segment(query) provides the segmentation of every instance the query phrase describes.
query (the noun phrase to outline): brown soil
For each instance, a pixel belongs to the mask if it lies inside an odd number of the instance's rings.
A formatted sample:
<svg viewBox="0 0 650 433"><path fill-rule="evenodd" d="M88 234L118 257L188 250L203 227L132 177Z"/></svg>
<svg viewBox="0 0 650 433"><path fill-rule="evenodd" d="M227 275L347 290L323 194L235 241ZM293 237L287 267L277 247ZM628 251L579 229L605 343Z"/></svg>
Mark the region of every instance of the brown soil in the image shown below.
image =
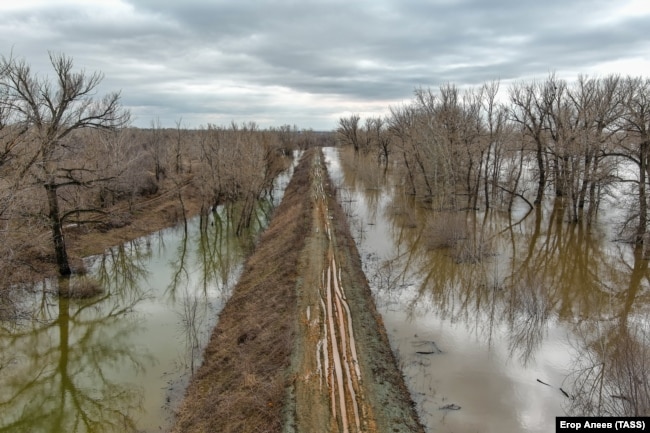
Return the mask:
<svg viewBox="0 0 650 433"><path fill-rule="evenodd" d="M374 306L367 281L362 271L360 259L343 213L330 186L320 151L312 150L305 154L288 187L282 202L256 250L246 263L243 275L222 313L204 355L204 363L192 380L178 414L174 432L320 432L423 432L390 348L381 319Z"/></svg>

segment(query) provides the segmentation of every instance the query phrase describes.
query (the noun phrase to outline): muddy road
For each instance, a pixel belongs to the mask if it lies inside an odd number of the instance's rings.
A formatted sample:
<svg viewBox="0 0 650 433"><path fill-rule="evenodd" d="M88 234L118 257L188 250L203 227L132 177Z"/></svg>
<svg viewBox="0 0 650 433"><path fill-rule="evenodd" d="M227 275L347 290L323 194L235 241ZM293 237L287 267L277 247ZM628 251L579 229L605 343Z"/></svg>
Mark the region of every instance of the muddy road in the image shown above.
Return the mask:
<svg viewBox="0 0 650 433"><path fill-rule="evenodd" d="M343 211L335 199L320 150L314 149L304 154L269 227L260 240L255 252L246 263L242 277L222 313L206 350L203 364L191 382L186 398L178 411L174 432L217 431L349 432L423 432L412 402L390 348L380 315L376 311L365 275Z"/></svg>

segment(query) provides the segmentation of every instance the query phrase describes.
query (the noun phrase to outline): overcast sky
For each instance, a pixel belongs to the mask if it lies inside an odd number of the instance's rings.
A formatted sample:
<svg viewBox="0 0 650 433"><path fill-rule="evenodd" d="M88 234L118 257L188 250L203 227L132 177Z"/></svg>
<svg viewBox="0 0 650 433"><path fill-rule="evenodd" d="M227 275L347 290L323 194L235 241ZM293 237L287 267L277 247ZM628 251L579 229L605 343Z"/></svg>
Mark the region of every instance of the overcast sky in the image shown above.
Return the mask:
<svg viewBox="0 0 650 433"><path fill-rule="evenodd" d="M512 80L544 79L551 70L570 81L579 73L601 76L610 73L650 75L650 0L435 0L423 1L395 0L345 1L271 0L250 1L156 0L2 0L0 4L0 55L24 58L40 75L49 73L48 51L61 52L74 58L75 66L90 72L100 69L105 75L100 92L121 90L123 104L132 111L135 126L148 127L155 118L168 127L181 118L183 125L192 128L209 123L223 124L253 120L262 126L294 124L301 128L334 129L338 118L356 112L363 116L384 113L389 106L409 101L416 87L436 87L447 81L465 87L500 78L505 89Z"/></svg>

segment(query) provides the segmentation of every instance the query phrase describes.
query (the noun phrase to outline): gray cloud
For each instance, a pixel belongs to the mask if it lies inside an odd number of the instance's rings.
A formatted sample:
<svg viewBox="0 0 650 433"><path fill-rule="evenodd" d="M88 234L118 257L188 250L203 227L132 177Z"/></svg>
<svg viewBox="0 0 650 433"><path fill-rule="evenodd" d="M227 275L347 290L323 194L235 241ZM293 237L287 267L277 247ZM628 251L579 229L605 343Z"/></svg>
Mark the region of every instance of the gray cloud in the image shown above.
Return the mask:
<svg viewBox="0 0 650 433"><path fill-rule="evenodd" d="M171 126L180 116L191 127L202 123L257 120L264 124L292 124L319 129L333 129L337 117L347 112L373 112L410 98L415 88L451 82L460 85L472 85L495 79L510 80L546 76L550 70L570 78L577 72L598 71L601 64L635 58L650 59L650 42L643 36L650 25L649 11L621 14L624 3L594 0L530 2L509 0L359 1L308 1L286 0L246 2L222 1L125 0L99 3L65 0L48 2L34 8L0 6L0 54L25 57L35 70L47 72L47 50L61 51L74 57L77 67L105 72L102 90L122 89L123 100L132 110L140 126L146 126L154 117ZM637 74L644 71L619 71Z"/></svg>

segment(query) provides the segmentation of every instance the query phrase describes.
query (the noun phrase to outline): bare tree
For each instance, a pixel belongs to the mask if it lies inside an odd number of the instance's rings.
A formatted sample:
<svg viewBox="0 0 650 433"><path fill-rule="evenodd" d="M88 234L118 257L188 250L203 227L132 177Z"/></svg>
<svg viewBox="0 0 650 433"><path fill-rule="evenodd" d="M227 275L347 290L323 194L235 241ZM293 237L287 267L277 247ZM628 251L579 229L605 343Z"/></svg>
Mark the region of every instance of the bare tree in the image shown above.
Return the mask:
<svg viewBox="0 0 650 433"><path fill-rule="evenodd" d="M176 130L174 145L174 166L176 174L182 174L182 160L183 140L182 117L176 121L175 120Z"/></svg>
<svg viewBox="0 0 650 433"><path fill-rule="evenodd" d="M29 175L46 190L48 216L59 273L63 275L71 274L64 238L59 193L62 188L74 186L81 187L91 185L106 179L97 176L82 160L70 165L74 151L68 140L73 131L88 128L118 128L128 124L129 112L122 109L118 92L110 93L100 99L93 97L104 76L98 72L90 73L73 71L73 60L62 54L50 54L50 59L55 75L54 79L39 77L24 60L2 58L0 69L5 71L0 84L2 95L2 110L10 112L14 120L14 127L25 129L32 145L29 149L29 154L21 171L22 176Z"/></svg>
<svg viewBox="0 0 650 433"><path fill-rule="evenodd" d="M368 144L367 147L373 147L377 149L378 161L379 163L383 163L386 168L388 166L389 158L391 151L391 136L387 130L388 121L380 117L374 117L366 119L366 140Z"/></svg>
<svg viewBox="0 0 650 433"><path fill-rule="evenodd" d="M401 154L405 172L409 187L409 192L412 196L416 194L416 186L414 169L412 168L410 147L412 142L411 136L413 131L413 125L415 122L415 110L413 106L409 105L405 105L400 107L390 107L390 116L387 121L388 123L388 130L394 138L394 146Z"/></svg>
<svg viewBox="0 0 650 433"><path fill-rule="evenodd" d="M358 114L354 114L347 118L339 118L339 127L337 130L342 141L346 144L352 145L356 153L358 153L360 149L361 145L359 129L359 125L360 117Z"/></svg>
<svg viewBox="0 0 650 433"><path fill-rule="evenodd" d="M621 128L626 134L617 151L608 153L610 156L621 157L635 165L637 177L636 181L638 197L638 221L635 236L635 242L639 244L643 243L647 232L648 212L647 183L650 176L650 79L628 77L623 84L623 100L624 110L620 120Z"/></svg>
<svg viewBox="0 0 650 433"><path fill-rule="evenodd" d="M490 199L494 197L501 170L503 146L505 138L507 134L507 108L497 102L497 96L500 84L497 80L489 83L484 84L482 95L482 105L487 123L486 127L487 143L481 150L481 161L483 168L485 202L486 208L490 208ZM483 158L485 161L483 165Z"/></svg>
<svg viewBox="0 0 650 433"><path fill-rule="evenodd" d="M151 126L150 133L147 140L144 144L144 148L153 160L155 178L158 183L164 178L166 170L165 169L165 164L167 153L167 149L164 142L164 132L159 119L151 120Z"/></svg>
<svg viewBox="0 0 650 433"><path fill-rule="evenodd" d="M292 125L286 124L276 128L278 129L271 128L277 135L280 142L281 148L282 153L288 155L296 148L297 136L299 132L296 125Z"/></svg>
<svg viewBox="0 0 650 433"><path fill-rule="evenodd" d="M547 98L544 98L545 89L543 84L534 82L530 84L521 83L513 85L510 90L510 117L516 123L520 124L523 129L535 144L535 157L537 165L538 175L538 184L537 191L534 203L538 206L542 201L547 180L547 173L545 159L546 145L547 138L545 132L546 119L548 115L548 105Z"/></svg>

